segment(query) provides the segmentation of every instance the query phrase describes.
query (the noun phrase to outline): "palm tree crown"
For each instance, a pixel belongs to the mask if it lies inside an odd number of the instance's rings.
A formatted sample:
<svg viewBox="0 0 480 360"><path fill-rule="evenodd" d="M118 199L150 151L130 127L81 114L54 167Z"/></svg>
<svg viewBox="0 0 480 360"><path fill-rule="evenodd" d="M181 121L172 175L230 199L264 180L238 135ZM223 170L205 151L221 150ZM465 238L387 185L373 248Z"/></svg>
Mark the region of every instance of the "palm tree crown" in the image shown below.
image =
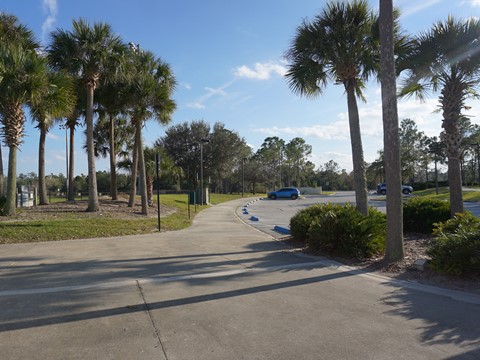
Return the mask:
<svg viewBox="0 0 480 360"><path fill-rule="evenodd" d="M378 17L369 10L367 1L361 0L348 3L342 2L329 3L323 11L311 22L304 21L302 25L298 27L296 35L286 56L290 63L286 75L289 87L296 93L310 97L321 95L329 80L337 84L343 84L347 96L352 154L354 172L357 210L363 214L368 214L368 202L362 141L360 131L358 107L356 97L364 98L362 92L369 77L378 69L379 58L378 24Z"/></svg>
<svg viewBox="0 0 480 360"><path fill-rule="evenodd" d="M297 33L291 47L286 54L291 63L286 75L290 87L293 91L302 95L311 96L321 95L329 79L336 83L342 83L345 87L350 84L354 85L356 94L361 97L365 83L378 67L379 56L378 49L378 39L375 35L374 27L377 23L377 17L369 10L367 1L355 1L350 3L339 2L327 4L326 8L311 22L304 21L302 25L297 28Z"/></svg>

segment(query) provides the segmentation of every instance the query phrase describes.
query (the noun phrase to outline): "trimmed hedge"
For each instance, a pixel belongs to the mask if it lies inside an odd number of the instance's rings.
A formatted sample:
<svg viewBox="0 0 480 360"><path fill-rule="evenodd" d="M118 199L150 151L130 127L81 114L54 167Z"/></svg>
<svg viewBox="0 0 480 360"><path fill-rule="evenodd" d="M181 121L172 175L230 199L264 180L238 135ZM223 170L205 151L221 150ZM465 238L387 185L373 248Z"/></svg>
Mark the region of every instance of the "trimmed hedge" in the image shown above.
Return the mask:
<svg viewBox="0 0 480 360"><path fill-rule="evenodd" d="M405 232L415 232L431 234L434 228L434 224L446 221L450 218L450 206L449 202L437 199L419 198L412 198L404 203L403 208L403 227Z"/></svg>

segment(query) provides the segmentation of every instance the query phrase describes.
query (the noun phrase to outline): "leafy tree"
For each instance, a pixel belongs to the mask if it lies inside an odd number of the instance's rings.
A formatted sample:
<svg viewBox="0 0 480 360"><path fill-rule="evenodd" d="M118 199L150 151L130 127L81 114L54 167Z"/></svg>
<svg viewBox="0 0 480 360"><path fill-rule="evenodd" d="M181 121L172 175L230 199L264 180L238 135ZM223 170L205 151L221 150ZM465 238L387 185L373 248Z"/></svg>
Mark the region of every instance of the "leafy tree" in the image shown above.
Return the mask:
<svg viewBox="0 0 480 360"><path fill-rule="evenodd" d="M194 189L198 187L198 177L200 173L200 144L204 138L210 141L203 146L204 174L205 179L212 178L213 189L221 187L226 191L226 183L233 173L239 171L242 159L246 157L250 154L250 150L244 139L239 136L236 132L226 129L224 124L220 123L215 123L212 128L204 120L198 121L186 122L169 127L166 131L164 136L160 138L156 141L155 145L164 149L166 153L173 161L176 167L181 168L186 181L186 187L190 189Z"/></svg>
<svg viewBox="0 0 480 360"><path fill-rule="evenodd" d="M289 185L294 184L301 187L302 173L303 168L307 161L308 156L310 156L312 151L311 145L306 144L305 140L301 138L297 137L288 142L285 146L285 164L288 171Z"/></svg>
<svg viewBox="0 0 480 360"><path fill-rule="evenodd" d="M286 75L290 88L296 93L310 97L321 95L329 80L343 85L347 96L352 153L354 172L357 210L364 215L368 214L368 202L365 171L365 167L359 121L359 116L356 96L363 99L363 90L367 81L376 70L378 65L378 41L374 29L377 24L377 16L369 10L367 1L360 0L347 3L343 2L334 2L327 4L326 8L311 22L304 21L298 28L293 41L286 55L290 63Z"/></svg>
<svg viewBox="0 0 480 360"><path fill-rule="evenodd" d="M419 131L415 122L410 119L405 119L401 121L399 131L402 177L407 178L413 184L415 180L415 176L418 171L421 161L425 154L423 145L425 141L426 137L424 133Z"/></svg>
<svg viewBox="0 0 480 360"><path fill-rule="evenodd" d="M235 172L240 173L241 167L242 159L250 154L250 149L243 138L238 135L238 133L225 128L225 125L218 122L214 124L209 137L210 140L208 146L204 146L204 175L212 178L212 184L215 188L220 187L224 193L228 192L227 182Z"/></svg>
<svg viewBox="0 0 480 360"><path fill-rule="evenodd" d="M89 187L88 206L87 211L94 212L99 210L95 163L93 136L94 122L93 116L94 98L94 93L100 82L105 75L114 73L120 66L125 51L125 47L120 38L113 34L111 27L104 23L96 23L92 26L84 20L73 20L73 31L58 29L52 33L52 43L48 51L49 60L56 68L65 70L72 74L78 74L83 84L86 95L86 113L85 117L87 136L88 175Z"/></svg>
<svg viewBox="0 0 480 360"><path fill-rule="evenodd" d="M411 53L400 64L399 70L407 70L407 77L400 95L408 95L415 94L418 98L423 99L426 93L440 91L439 106L443 115L443 121L442 126L445 131L444 140L446 144L448 159L448 175L450 191L451 217L463 211L462 183L460 165L460 146L462 138L458 125L462 117L462 111L466 109L465 99L477 94L475 90L480 81L480 58L478 54L478 40L480 36L480 19L471 18L467 21L458 20L450 16L446 21L438 22L428 31L418 35Z"/></svg>
<svg viewBox="0 0 480 360"><path fill-rule="evenodd" d="M277 183L279 187L283 187L283 181L282 166L284 162L285 152L285 141L275 136L273 137L267 137L257 151L256 158L261 164L261 168L269 182L268 187L275 189Z"/></svg>

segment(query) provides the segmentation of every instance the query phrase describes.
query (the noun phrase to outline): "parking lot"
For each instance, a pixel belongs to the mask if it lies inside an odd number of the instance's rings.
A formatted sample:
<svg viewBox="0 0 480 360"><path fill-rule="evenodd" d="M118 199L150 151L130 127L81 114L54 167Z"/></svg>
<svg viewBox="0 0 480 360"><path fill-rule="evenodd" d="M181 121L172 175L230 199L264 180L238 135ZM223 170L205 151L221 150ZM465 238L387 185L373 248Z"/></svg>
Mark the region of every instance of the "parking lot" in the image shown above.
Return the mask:
<svg viewBox="0 0 480 360"><path fill-rule="evenodd" d="M246 199L245 204L249 214L245 213L242 207L237 210L237 215L243 220L261 231L278 238L286 235L275 230L275 227L289 229L290 218L295 215L298 211L312 205L320 203L355 203L355 194L352 190L344 192L337 192L331 195L315 195L301 196L298 200L282 199L273 200L266 198ZM386 212L386 206L385 197L374 194L369 194L369 206L372 206L383 212ZM476 202L466 202L464 205L465 209L472 212L475 216L480 217L480 204ZM259 221L252 221L252 216Z"/></svg>

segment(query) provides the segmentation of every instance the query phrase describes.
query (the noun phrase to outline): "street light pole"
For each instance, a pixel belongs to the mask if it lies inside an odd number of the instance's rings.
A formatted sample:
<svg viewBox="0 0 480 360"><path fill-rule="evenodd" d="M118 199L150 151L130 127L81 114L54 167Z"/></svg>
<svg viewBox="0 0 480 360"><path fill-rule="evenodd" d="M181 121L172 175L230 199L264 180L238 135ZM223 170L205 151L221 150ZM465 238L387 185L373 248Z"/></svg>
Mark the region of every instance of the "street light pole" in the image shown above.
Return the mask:
<svg viewBox="0 0 480 360"><path fill-rule="evenodd" d="M201 185L200 194L200 204L203 205L204 203L204 191L203 172L203 144L205 143L209 143L210 140L206 138L202 138L200 144L200 155L201 159L200 178Z"/></svg>
<svg viewBox="0 0 480 360"><path fill-rule="evenodd" d="M245 158L242 158L242 199L244 196L244 166Z"/></svg>

